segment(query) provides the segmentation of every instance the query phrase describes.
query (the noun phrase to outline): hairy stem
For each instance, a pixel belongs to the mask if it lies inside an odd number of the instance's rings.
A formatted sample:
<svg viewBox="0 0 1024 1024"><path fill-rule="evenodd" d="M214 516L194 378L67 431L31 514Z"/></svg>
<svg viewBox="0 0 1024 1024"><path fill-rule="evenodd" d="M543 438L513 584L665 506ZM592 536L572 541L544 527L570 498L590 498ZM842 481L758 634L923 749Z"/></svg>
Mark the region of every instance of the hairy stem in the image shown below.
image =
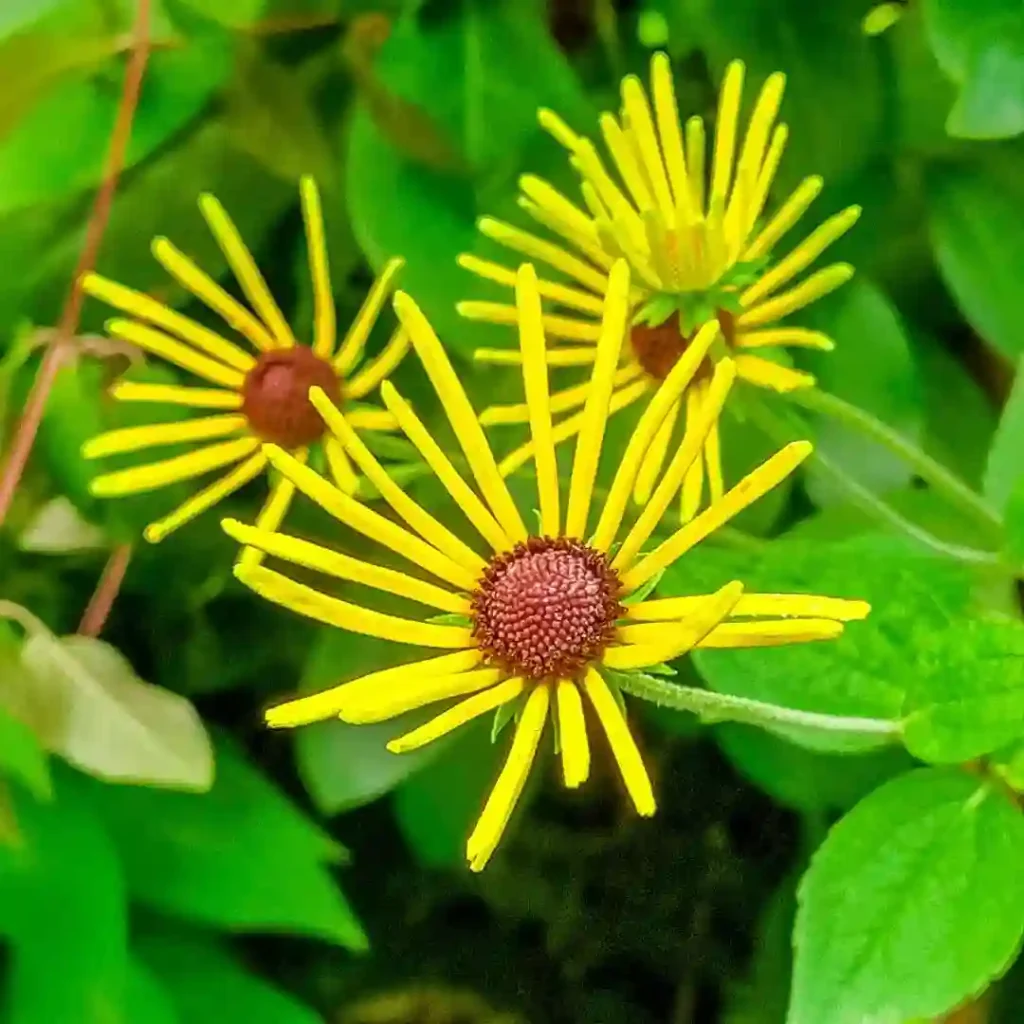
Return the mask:
<svg viewBox="0 0 1024 1024"><path fill-rule="evenodd" d="M793 391L785 395L789 401L803 408L829 417L874 440L908 464L922 480L954 506L987 529L996 537L1001 536L1002 524L1001 518L982 497L939 462L928 455L918 446L866 411L818 388L807 388Z"/></svg>
<svg viewBox="0 0 1024 1024"><path fill-rule="evenodd" d="M133 31L134 45L127 65L121 99L110 141L102 182L95 197L86 228L85 239L74 271L70 288L52 341L46 351L15 431L7 461L0 473L0 525L6 518L35 441L50 393L60 370L74 350L72 338L78 326L84 297L80 283L83 275L93 268L108 221L116 185L122 168L149 52L150 0L138 0L138 9Z"/></svg>

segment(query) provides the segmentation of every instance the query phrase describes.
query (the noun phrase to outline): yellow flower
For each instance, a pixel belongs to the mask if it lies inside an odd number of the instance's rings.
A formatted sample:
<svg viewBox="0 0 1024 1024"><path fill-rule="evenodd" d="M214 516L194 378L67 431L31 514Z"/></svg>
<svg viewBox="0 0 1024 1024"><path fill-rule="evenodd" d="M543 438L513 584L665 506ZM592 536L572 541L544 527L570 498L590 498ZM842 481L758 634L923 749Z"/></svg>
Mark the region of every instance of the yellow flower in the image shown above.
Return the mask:
<svg viewBox="0 0 1024 1024"><path fill-rule="evenodd" d="M144 535L150 542L158 541L258 476L269 465L261 444L269 441L286 447L302 462L324 435L323 421L307 399L312 384L349 408L348 421L355 430L390 431L398 426L393 416L382 409L351 404L367 396L394 369L410 346L406 332L397 329L379 355L359 371L355 370L402 261L392 259L374 285L340 345L336 347L336 315L331 288L320 199L313 179L303 178L300 188L314 298L314 339L311 346L298 344L250 253L223 207L211 194L200 197L199 207L252 308L238 302L164 237L153 241L153 255L176 281L203 302L255 348L256 355L146 295L92 273L83 279L83 289L129 316L108 321L107 332L185 370L212 387L170 386L121 381L111 388L115 399L215 410L215 415L109 431L87 441L82 455L90 459L187 442L213 442L181 455L95 477L90 486L96 496L111 497L144 492L231 466L229 471L163 518L147 526ZM294 493L293 484L283 479L273 485L259 519L270 530L282 521ZM323 450L334 479L345 491L354 491L358 479L340 444L327 436Z"/></svg>
<svg viewBox="0 0 1024 1024"><path fill-rule="evenodd" d="M678 657L696 646L715 648L775 645L836 637L847 620L863 617L869 608L862 602L798 595L747 595L736 581L707 596L644 600L646 592L664 568L789 474L811 451L806 441L782 449L710 508L646 552L645 547L717 416L735 376L735 363L725 358L715 368L705 406L640 516L627 531L621 528L635 474L664 417L698 369L711 328L673 368L641 417L607 493L595 501L594 484L628 312L629 268L622 260L611 268L602 325L565 501L557 474L540 295L533 266L520 267L516 287L523 375L536 454L539 529L531 533L520 516L475 413L432 328L408 294L397 293L394 304L444 408L476 487L461 475L405 400L389 382L382 385L384 403L486 545L486 555L467 545L394 483L325 394L314 389L310 397L334 435L405 526L379 515L278 448L268 446L268 458L297 488L346 525L408 560L410 574L379 566L291 536L225 519L223 526L233 538L274 558L398 596L441 613L441 618L402 618L341 600L263 566L237 566L236 575L261 596L325 624L448 653L381 671L268 710L268 724L285 728L336 717L352 723L379 722L434 702L452 702L438 716L387 745L394 753L413 750L488 712L518 701L518 721L507 760L467 843L470 867L482 870L499 841L528 775L549 715L557 724L564 782L574 788L587 779L591 759L583 700L599 722L636 810L643 815L654 814L656 798L618 698L613 673L637 671Z"/></svg>
<svg viewBox="0 0 1024 1024"><path fill-rule="evenodd" d="M792 281L857 220L861 208L853 206L827 220L777 262L769 255L821 192L822 178L808 176L765 224L762 216L787 137L787 126L775 123L786 81L781 73L770 75L762 86L737 155L738 121L745 66L737 60L728 67L720 96L709 182L705 188L705 129L701 117L692 117L681 127L668 56L657 52L651 62L651 103L638 77L629 75L622 83L622 115L603 114L599 124L621 184L606 169L592 141L577 135L549 109L540 111L540 123L567 149L582 180L583 210L537 176L523 176L519 203L537 222L561 238L558 244L486 216L478 223L482 233L519 254L548 265L559 280L541 280L541 296L558 311L543 318L548 336L561 342L547 356L551 367L591 364L609 270L616 258L627 258L634 275L628 344L612 404L620 409L654 390L693 341L698 325L717 316L724 340L719 347L733 354L738 378L780 392L814 384L813 377L764 358L757 351L784 345L830 350L833 342L820 332L777 322L835 289L850 278L853 267L842 263L827 266L793 285ZM718 429L711 428L702 460L697 460L683 487L683 515L689 519L701 504L705 463L711 500L723 493ZM673 407L637 478L635 500L645 503L665 457L683 399ZM514 324L517 311L512 303L460 302L459 311L469 319ZM472 255L461 255L461 265L483 278L512 288L515 271ZM685 396L685 421L694 423L708 399L710 359ZM584 384L552 395L553 410L566 413L581 406L589 389ZM484 413L484 424L526 422L526 406L497 406ZM519 352L482 348L475 356L484 362L517 363ZM531 457L528 445L501 463L508 474ZM568 437L581 420L571 415L563 432Z"/></svg>

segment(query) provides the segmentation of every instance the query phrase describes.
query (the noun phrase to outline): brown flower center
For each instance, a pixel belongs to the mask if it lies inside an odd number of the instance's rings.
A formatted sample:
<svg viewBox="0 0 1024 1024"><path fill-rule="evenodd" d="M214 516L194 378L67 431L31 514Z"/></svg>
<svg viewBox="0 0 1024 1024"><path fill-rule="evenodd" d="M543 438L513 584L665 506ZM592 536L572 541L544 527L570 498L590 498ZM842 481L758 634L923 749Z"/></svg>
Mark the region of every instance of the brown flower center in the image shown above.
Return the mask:
<svg viewBox="0 0 1024 1024"><path fill-rule="evenodd" d="M621 586L617 573L611 569L604 554L579 541L565 538L533 537L492 560L472 601L474 639L487 656L513 674L532 679L548 677L572 677L601 654L614 637L616 620L624 613L619 601Z"/></svg>
<svg viewBox="0 0 1024 1024"><path fill-rule="evenodd" d="M324 431L324 422L309 400L308 393L311 386L319 386L336 405L341 399L340 381L330 364L316 355L305 345L263 352L247 375L242 388L242 411L254 433L263 440L291 449L307 445L320 438Z"/></svg>
<svg viewBox="0 0 1024 1024"><path fill-rule="evenodd" d="M641 323L630 329L630 342L637 360L648 375L657 381L664 380L686 350L696 333L682 334L679 323L679 314L675 313L662 324L652 327ZM725 309L718 309L717 316L722 335L728 348L733 349L735 338L735 315ZM705 358L697 372L697 379L711 374L713 367L710 358Z"/></svg>

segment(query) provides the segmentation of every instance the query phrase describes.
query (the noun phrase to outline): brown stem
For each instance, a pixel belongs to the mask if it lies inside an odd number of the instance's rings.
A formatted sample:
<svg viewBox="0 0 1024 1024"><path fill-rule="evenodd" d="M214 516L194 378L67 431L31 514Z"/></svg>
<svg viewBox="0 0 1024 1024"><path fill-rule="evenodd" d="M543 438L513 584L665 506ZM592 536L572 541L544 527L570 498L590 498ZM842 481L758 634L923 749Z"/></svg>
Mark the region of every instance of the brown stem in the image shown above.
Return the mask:
<svg viewBox="0 0 1024 1024"><path fill-rule="evenodd" d="M83 615L77 631L79 635L95 637L101 633L120 589L132 555L132 544L121 544L114 548L105 566L95 590Z"/></svg>
<svg viewBox="0 0 1024 1024"><path fill-rule="evenodd" d="M46 351L15 431L7 461L0 472L0 524L4 522L32 449L47 402L58 373L73 351L72 337L78 326L84 297L81 286L81 277L93 268L108 221L118 179L122 169L149 52L150 0L139 0L133 32L134 45L127 65L121 99L111 137L102 181L95 197L86 228L85 238L74 272L70 288L53 339Z"/></svg>

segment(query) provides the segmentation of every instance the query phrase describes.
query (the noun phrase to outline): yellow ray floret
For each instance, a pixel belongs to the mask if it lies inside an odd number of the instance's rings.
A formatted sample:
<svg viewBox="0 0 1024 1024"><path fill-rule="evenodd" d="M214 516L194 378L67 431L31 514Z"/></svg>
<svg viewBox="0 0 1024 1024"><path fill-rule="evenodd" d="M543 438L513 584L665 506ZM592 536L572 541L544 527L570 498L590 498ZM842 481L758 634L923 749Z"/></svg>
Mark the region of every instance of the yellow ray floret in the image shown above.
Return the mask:
<svg viewBox="0 0 1024 1024"><path fill-rule="evenodd" d="M417 709L438 705L436 715L387 744L396 754L421 748L483 715L504 709L515 718L509 752L465 848L471 870L481 870L496 849L523 792L549 720L556 731L562 778L569 788L584 784L599 750L610 753L636 812L651 816L657 807L647 768L616 691L616 673L642 671L698 648L770 647L831 639L869 610L862 602L798 594L748 594L741 580L731 581L711 594L629 601L652 577L795 469L810 449L801 441L782 450L647 554L641 554L691 463L698 458L737 373L734 359L719 360L706 389L706 399L682 447L666 453L668 468L649 470L651 495L635 526L623 532L624 507L660 431L706 356L718 328L708 325L654 394L620 460L593 534L586 533L606 422L614 406L614 377L626 324L631 284L627 261L617 259L608 271L610 284L587 398L569 480L561 482L553 456L559 428L552 421L540 283L530 265L517 270L514 282L527 422L537 465L538 533L529 535L456 374L420 309L408 295L395 296L400 318L440 398L469 468L464 476L410 406L388 383L381 388L387 409L492 553L485 557L430 515L391 478L355 434L345 410L334 408L321 391L312 394L331 437L378 488L395 517L381 516L278 447L266 446L266 456L289 482L355 533L390 550L408 563L402 570L375 564L361 548L356 556L279 532L274 526L223 521L233 539L284 567L238 564L235 575L263 597L313 620L403 644L448 649L449 653L363 676L269 709L267 724L287 728L336 717L353 724L383 722ZM590 615L606 616L584 649L566 660L543 660L563 641L555 590L532 590L534 575L581 557L595 574L586 587L568 586L566 601L583 600ZM358 584L426 607L419 619L378 611L348 600L348 588ZM287 569L319 573L338 594L291 578ZM680 181L678 168L651 190L654 200L662 203ZM587 727L600 729L608 744L595 745ZM737 160L741 168L750 151L745 144ZM511 593L494 589L511 580Z"/></svg>
<svg viewBox="0 0 1024 1024"><path fill-rule="evenodd" d="M692 347L697 321L683 329L674 311L706 317L712 309L727 327L722 343L736 359L736 374L749 384L781 392L813 386L814 377L749 353L752 349L782 346L830 349L833 342L820 332L779 323L847 282L853 271L845 262L814 269L821 257L859 220L860 206L850 206L825 220L776 259L773 250L783 244L824 188L821 177L809 175L773 211L767 205L787 137L786 125L777 123L786 81L778 72L764 79L744 130L740 122L745 71L742 61L729 63L723 76L713 139L707 139L700 116L682 123L669 57L657 52L651 59L649 92L634 74L622 81L620 115L603 114L597 123L609 158L606 162L591 139L572 131L553 111L541 110L540 123L568 152L568 159L579 175L581 205L533 174L522 177L520 204L551 238L485 217L478 222L481 234L571 280L568 286L540 280L541 314L548 338L557 340L546 357L549 367L591 364L593 356L578 344L599 338L601 309L615 258L625 258L634 276L629 295L631 324L621 357L634 365L647 385L627 393L631 401L655 393L662 380L644 365L637 338L652 326L677 335L676 348ZM712 425L700 457L680 483L683 519L693 518L706 498L714 500L724 492L719 433ZM513 302L474 299L457 304L466 318L500 324L516 323L517 311ZM494 262L464 253L458 263L494 288L510 290L516 285L514 272ZM666 427L635 490L634 499L643 506L673 438ZM678 407L683 431L701 412L706 371ZM585 418L574 413L559 420L555 403L553 433L560 442L589 427ZM483 348L476 357L487 362L516 362L518 354ZM524 447L501 464L510 473L534 454ZM513 422L510 409L485 410L484 423ZM617 387L611 404L624 408L627 392ZM671 344L664 336L653 345Z"/></svg>
<svg viewBox="0 0 1024 1024"><path fill-rule="evenodd" d="M268 465L266 454L256 451L265 440L284 443L298 461L305 461L308 444L315 443L318 420L314 410L290 408L288 402L307 402L300 389L273 387L261 391L262 373L271 372L278 380L291 364L300 375L309 372L309 356L298 349L296 339L249 250L227 212L213 196L202 195L198 204L248 304L237 299L166 239L153 242L153 254L176 281L216 313L256 351L256 355L154 298L90 272L82 278L83 290L124 314L107 322L107 332L211 385L202 387L118 381L111 388L112 397L124 401L219 411L223 414L111 430L87 441L82 450L86 459L104 458L164 445L190 444L239 435L243 436L172 458L97 475L90 486L96 496L116 496L150 490L227 467L226 472L143 531L148 541L158 541L259 476ZM320 197L313 180L304 176L299 186L313 294L313 338L310 348L328 382L335 375L338 394L348 405L348 424L354 432L395 430L399 424L393 414L383 409L348 404L369 394L394 370L410 346L408 333L397 329L385 348L348 381L345 376L362 358L370 332L386 300L402 260L390 260L335 353L337 328ZM287 512L296 487L289 481L273 483L258 521L264 529L276 529ZM359 482L342 445L336 439L326 445L325 458L340 488L354 494ZM248 545L239 557L244 565L258 565L263 553ZM313 415L312 433L289 437L292 423L307 423Z"/></svg>

